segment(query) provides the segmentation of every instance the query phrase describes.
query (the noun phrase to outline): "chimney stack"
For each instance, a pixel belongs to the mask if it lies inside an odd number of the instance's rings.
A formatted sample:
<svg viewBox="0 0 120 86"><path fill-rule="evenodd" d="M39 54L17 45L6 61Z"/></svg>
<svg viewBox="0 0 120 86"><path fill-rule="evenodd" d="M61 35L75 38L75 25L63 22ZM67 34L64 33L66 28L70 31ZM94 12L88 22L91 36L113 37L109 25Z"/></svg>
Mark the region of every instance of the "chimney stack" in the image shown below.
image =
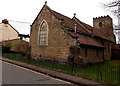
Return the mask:
<svg viewBox="0 0 120 86"><path fill-rule="evenodd" d="M8 24L8 20L6 19L5 19L1 21L3 22L1 23Z"/></svg>

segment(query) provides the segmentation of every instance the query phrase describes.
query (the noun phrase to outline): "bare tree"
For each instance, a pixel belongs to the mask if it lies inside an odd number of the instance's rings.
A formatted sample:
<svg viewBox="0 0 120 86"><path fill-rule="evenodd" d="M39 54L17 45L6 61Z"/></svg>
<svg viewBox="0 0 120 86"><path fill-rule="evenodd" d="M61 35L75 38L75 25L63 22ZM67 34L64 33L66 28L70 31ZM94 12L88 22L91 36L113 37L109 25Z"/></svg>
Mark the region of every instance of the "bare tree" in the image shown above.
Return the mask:
<svg viewBox="0 0 120 86"><path fill-rule="evenodd" d="M118 0L114 0L105 4L103 4L105 8L106 8L112 12L115 16L119 17L120 15L120 1Z"/></svg>
<svg viewBox="0 0 120 86"><path fill-rule="evenodd" d="M118 21L118 24L116 25L114 25L114 32L118 38L118 42L120 45L120 0L115 0L111 1L107 3L103 4L104 8L105 8L113 13L113 15L117 17Z"/></svg>

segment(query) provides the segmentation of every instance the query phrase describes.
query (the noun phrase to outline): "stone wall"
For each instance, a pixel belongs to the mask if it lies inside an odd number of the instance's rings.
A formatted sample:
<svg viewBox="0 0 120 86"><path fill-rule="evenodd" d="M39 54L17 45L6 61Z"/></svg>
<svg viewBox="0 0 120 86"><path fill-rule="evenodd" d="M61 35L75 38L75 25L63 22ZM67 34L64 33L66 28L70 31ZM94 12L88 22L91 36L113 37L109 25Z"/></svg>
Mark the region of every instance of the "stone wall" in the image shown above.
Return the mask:
<svg viewBox="0 0 120 86"><path fill-rule="evenodd" d="M70 51L70 47L73 46L75 46L76 40L70 36L70 35L66 33L64 29L61 25L61 20L58 20L51 12L48 8L44 7L39 14L35 20L31 27L30 37L31 53L32 58L37 59L43 59L43 58L47 60L57 59L58 61L65 62L68 60L68 57L72 57L73 55ZM89 47L85 45L83 46L80 45L79 47L80 49L79 55L77 55L77 60L75 57L76 61L83 59L83 63L93 62L94 63L103 61L103 57L106 60L110 60L111 58L111 43L110 43L107 41L100 39L95 39L98 40L104 47L105 45L105 49L101 48L103 49L99 48L90 46ZM48 26L48 45L44 46L40 46L39 42L39 29L40 25L43 20L45 20L47 22ZM85 54L86 52L86 47L87 49L87 58Z"/></svg>
<svg viewBox="0 0 120 86"><path fill-rule="evenodd" d="M96 40L104 46L103 59L106 60L111 60L112 50L112 48L115 43L113 42L111 42L107 40L96 38Z"/></svg>
<svg viewBox="0 0 120 86"><path fill-rule="evenodd" d="M62 59L67 60L67 58L69 55L69 47L74 44L73 42L74 40L62 29L65 29L61 27L61 23L48 9L44 8L43 9L40 14L37 18L33 25L32 24L31 31L30 41L31 47L31 53L33 58L37 58L38 59L43 57L44 58L51 59L49 58L55 57L53 58L57 57L58 59ZM43 20L47 21L48 25L48 45L44 46L40 46L38 42L38 33L40 24Z"/></svg>
<svg viewBox="0 0 120 86"><path fill-rule="evenodd" d="M112 48L114 44L114 43L106 41L104 41L104 48L105 46L104 51L104 60L111 60L112 54Z"/></svg>
<svg viewBox="0 0 120 86"><path fill-rule="evenodd" d="M80 56L84 57L83 58L83 63L93 63L102 62L103 60L103 49L101 48L93 47L89 47L83 46L85 47L82 46L80 50ZM87 49L87 53L86 51ZM85 55L86 54L88 55Z"/></svg>
<svg viewBox="0 0 120 86"><path fill-rule="evenodd" d="M111 17L107 15L108 16L102 16L97 18L93 18L93 26L98 29L99 29L106 35L111 39L115 41L115 39L116 41L115 36L113 32L113 25L112 18Z"/></svg>

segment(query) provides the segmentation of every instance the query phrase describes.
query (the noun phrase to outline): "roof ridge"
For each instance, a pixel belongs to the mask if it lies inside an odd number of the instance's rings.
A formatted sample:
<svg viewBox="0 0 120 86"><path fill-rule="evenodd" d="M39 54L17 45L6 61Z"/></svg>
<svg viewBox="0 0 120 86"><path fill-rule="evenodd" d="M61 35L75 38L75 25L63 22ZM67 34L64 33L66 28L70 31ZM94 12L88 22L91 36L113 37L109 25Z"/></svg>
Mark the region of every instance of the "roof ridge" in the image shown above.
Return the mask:
<svg viewBox="0 0 120 86"><path fill-rule="evenodd" d="M64 15L65 14L62 14L56 11L52 10L54 15L54 12L60 15L70 19L72 20L73 19L69 17ZM58 17L58 19L59 19L59 18Z"/></svg>
<svg viewBox="0 0 120 86"><path fill-rule="evenodd" d="M87 25L91 27L92 27L92 26L85 23L80 20L76 17L73 17L73 19L76 18L79 22ZM86 27L88 29L90 28L88 28L84 25L82 26Z"/></svg>
<svg viewBox="0 0 120 86"><path fill-rule="evenodd" d="M91 35L93 35L89 28L87 28L84 24L83 26L83 22L81 22L78 18L74 16L72 19L76 22L84 29Z"/></svg>
<svg viewBox="0 0 120 86"><path fill-rule="evenodd" d="M94 31L95 30L97 30L101 32L104 36L104 37L99 36L97 35L93 32L93 35L97 36L101 38L106 39L110 41L111 41L109 37L101 31L101 30L94 27L81 21L77 18L75 17L72 18L76 18L81 24L82 22L83 27L84 25L85 27ZM88 27L91 27L92 28L88 28ZM89 26L87 27L86 26L85 25Z"/></svg>
<svg viewBox="0 0 120 86"><path fill-rule="evenodd" d="M10 25L19 35L19 33L12 25L8 23L8 25Z"/></svg>
<svg viewBox="0 0 120 86"><path fill-rule="evenodd" d="M76 21L71 18L60 13L53 10L52 10L54 15L58 18L56 19L62 19L62 18L66 20L68 19L72 21L70 22L74 22L74 24L78 24L76 25L80 26ZM79 31L80 29L76 29ZM87 30L83 29L84 30L86 31ZM82 32L86 33L84 31ZM66 22L65 20L64 23ZM66 21L69 22L71 21ZM73 27L72 29L74 29ZM82 27L81 26L81 28L82 28ZM81 30L81 31L82 31L83 30Z"/></svg>

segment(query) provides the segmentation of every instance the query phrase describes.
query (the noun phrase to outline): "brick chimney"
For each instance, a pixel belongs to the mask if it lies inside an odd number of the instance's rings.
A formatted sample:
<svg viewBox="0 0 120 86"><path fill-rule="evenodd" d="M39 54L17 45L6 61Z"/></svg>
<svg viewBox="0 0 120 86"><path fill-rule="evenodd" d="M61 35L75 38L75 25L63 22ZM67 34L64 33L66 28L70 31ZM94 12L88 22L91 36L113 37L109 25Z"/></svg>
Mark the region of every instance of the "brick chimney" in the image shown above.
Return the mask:
<svg viewBox="0 0 120 86"><path fill-rule="evenodd" d="M1 23L8 24L8 20L6 19L5 19L1 21L3 22Z"/></svg>

